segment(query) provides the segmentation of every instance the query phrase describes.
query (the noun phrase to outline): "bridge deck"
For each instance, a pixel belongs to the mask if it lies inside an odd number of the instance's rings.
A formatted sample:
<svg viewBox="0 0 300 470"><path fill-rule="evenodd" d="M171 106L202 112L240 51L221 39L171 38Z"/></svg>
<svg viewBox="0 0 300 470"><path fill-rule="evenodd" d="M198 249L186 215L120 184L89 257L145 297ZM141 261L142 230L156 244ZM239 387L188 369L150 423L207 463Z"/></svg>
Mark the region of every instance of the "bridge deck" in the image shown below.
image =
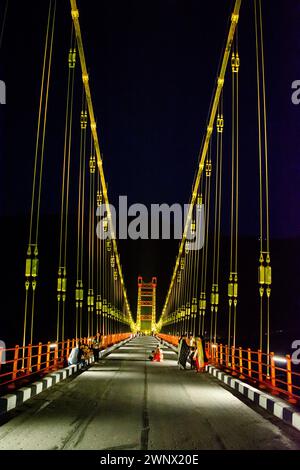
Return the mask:
<svg viewBox="0 0 300 470"><path fill-rule="evenodd" d="M101 450L174 449L300 449L300 433L253 405L247 405L216 379L206 374L197 374L193 371L179 371L176 362L176 354L168 348L164 348L164 363L153 363L148 360L149 353L154 347L156 340L150 337L139 337L115 351L109 356L76 377L72 377L34 398L12 413L10 419L0 427L0 449L96 449Z"/></svg>

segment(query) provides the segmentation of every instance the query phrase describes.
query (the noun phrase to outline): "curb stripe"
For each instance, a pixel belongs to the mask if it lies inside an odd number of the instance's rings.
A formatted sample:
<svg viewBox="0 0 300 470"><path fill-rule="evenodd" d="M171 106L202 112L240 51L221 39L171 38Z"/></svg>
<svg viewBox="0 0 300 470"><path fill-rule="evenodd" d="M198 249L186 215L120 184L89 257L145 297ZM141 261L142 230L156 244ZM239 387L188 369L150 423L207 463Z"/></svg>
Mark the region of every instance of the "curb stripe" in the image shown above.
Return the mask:
<svg viewBox="0 0 300 470"><path fill-rule="evenodd" d="M293 413L292 420L292 425L297 429L300 431L300 413L296 412L297 413Z"/></svg>
<svg viewBox="0 0 300 470"><path fill-rule="evenodd" d="M209 365L205 367L208 373L209 373L252 401L278 418L290 424L300 432L300 413L290 405L279 398L268 394L264 391L261 391L248 384L236 379L213 366Z"/></svg>

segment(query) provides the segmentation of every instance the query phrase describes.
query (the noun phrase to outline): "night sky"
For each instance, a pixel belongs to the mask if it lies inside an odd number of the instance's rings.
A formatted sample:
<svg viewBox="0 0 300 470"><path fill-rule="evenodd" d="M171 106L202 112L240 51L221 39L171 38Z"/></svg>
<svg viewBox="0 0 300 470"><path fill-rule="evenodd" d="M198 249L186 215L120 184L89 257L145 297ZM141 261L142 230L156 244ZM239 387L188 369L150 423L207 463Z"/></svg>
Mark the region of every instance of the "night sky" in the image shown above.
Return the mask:
<svg viewBox="0 0 300 470"><path fill-rule="evenodd" d="M228 20L234 2L221 0L210 2L194 0L87 0L78 2L83 37L110 201L116 203L119 195L127 195L129 203L188 203L221 53L228 28ZM43 46L48 0L24 2L10 0L0 56L0 79L5 80L7 89L7 104L0 107L1 196L0 205L2 250L5 267L2 271L3 281L9 295L3 299L4 316L9 311L18 312L16 318L22 318L23 275L28 228L35 138ZM300 107L291 103L291 83L300 78L300 8L298 0L263 2L266 68L270 167L271 236L277 251L277 286L293 284L292 292L283 292L282 298L294 296L289 308L294 314L300 303L297 297L300 225L299 209L300 195L300 162L299 157ZM239 29L241 65L240 76L240 156L241 160L240 233L244 239L258 240L258 175L254 23L252 0L243 0ZM57 22L46 144L42 214L46 225L59 214L61 174L67 70L66 59L69 46L70 22L69 1L57 1ZM135 312L137 276L158 277L158 306L163 303L177 252L178 242L137 242L120 242L120 252L131 304ZM225 139L223 229L224 237L229 233L230 141ZM71 182L71 212L76 210L76 157L73 158ZM44 255L56 260L56 245L46 229ZM224 88L225 120L230 121L230 80ZM80 109L81 85L77 76L77 103L74 109ZM12 326L9 321L3 331L12 337ZM0 0L0 19L3 15L5 0ZM256 266L255 262L253 284L256 289ZM74 139L74 148L78 142L78 134ZM14 327L18 329L20 320L16 320ZM283 255L288 246L291 251Z"/></svg>

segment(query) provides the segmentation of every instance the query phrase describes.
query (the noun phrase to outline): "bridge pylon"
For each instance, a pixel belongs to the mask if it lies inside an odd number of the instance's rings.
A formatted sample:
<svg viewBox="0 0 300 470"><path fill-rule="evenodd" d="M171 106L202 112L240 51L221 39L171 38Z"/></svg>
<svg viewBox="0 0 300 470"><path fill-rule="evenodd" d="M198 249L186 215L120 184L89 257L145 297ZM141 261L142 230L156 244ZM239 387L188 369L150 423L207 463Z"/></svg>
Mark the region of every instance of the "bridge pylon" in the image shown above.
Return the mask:
<svg viewBox="0 0 300 470"><path fill-rule="evenodd" d="M156 297L157 277L152 277L152 282L144 282L142 276L138 276L138 291L137 314L137 330L145 333L149 334L155 330L156 320Z"/></svg>

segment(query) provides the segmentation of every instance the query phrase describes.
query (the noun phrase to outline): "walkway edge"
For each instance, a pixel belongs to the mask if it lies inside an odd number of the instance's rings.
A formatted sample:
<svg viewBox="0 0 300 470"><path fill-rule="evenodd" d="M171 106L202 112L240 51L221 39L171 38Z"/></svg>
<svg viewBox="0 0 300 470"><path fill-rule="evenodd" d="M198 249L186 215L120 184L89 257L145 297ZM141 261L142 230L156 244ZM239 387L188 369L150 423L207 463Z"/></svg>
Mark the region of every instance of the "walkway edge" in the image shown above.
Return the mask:
<svg viewBox="0 0 300 470"><path fill-rule="evenodd" d="M241 394L272 414L276 417L289 424L300 432L300 412L291 405L279 398L258 389L240 380L235 378L212 365L206 366L206 371L221 381L228 385L237 392ZM176 352L177 352L177 347L165 341L162 342Z"/></svg>
<svg viewBox="0 0 300 470"><path fill-rule="evenodd" d="M221 370L211 365L206 366L206 371L236 391L252 401L278 418L287 423L299 431L300 431L300 413L291 405L290 405L283 400L279 398L258 389L246 383L227 374Z"/></svg>
<svg viewBox="0 0 300 470"><path fill-rule="evenodd" d="M54 371L37 381L25 387L20 388L13 393L4 395L5 396L0 397L0 416L1 416L21 405L26 401L32 398L55 385L59 382L75 374L82 368L82 364L76 364ZM120 347L132 339L128 338L100 352L99 359L103 358L110 354L114 350ZM94 362L92 358L88 359L90 364Z"/></svg>

